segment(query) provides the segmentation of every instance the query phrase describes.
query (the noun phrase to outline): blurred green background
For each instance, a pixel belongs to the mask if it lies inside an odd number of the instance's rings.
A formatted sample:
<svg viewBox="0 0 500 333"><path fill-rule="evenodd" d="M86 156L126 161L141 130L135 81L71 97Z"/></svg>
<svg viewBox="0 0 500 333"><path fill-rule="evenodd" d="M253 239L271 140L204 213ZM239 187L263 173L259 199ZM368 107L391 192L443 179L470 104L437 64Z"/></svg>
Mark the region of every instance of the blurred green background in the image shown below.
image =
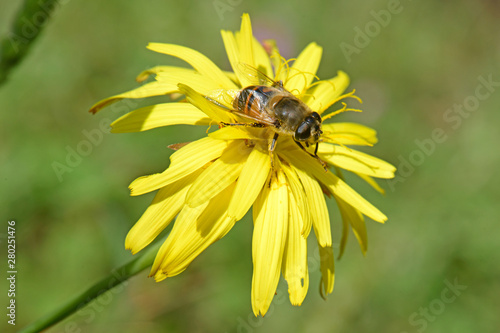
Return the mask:
<svg viewBox="0 0 500 333"><path fill-rule="evenodd" d="M129 108L123 101L119 113L107 108L94 117L86 111L100 99L134 88L136 74L155 65L183 65L182 61L146 50L147 42L177 43L197 49L225 69L229 68L219 29L239 30L241 13L250 12L255 34L261 39L275 38L286 57L294 57L312 40L325 47L319 77L330 78L340 69L347 72L363 101L363 114L342 114L335 121L355 121L378 129L380 143L367 151L400 167L398 182L379 182L388 191L383 197L357 179L348 176L351 185L390 217L385 226L368 220L369 250L364 258L351 232L345 255L336 265L335 289L326 302L318 295L319 273L314 236L310 235L310 290L301 308L289 305L286 282L281 281L273 304L265 318L254 318L250 305L252 223L248 214L225 238L208 249L182 274L157 284L143 272L121 287L47 331L50 332L499 332L500 268L498 221L499 178L494 176L499 165L500 119L500 70L500 7L497 1L403 1L382 25L374 19L383 10L393 9L393 1L300 1L280 2L236 0L204 1L62 1L26 58L0 88L0 151L2 220L0 232L2 247L0 258L5 263L7 220L15 218L17 230L17 330L47 313L133 257L123 246L126 233L146 208L153 196L129 197L127 186L135 177L165 170L171 151L165 146L201 137L206 129L178 126L131 134L102 134L102 140L91 145L90 152L58 178L53 162L65 164L68 153L87 140L85 133L100 130L100 122L109 122ZM20 3L1 1L0 32L4 36ZM336 246L340 240L340 217L334 202L329 201ZM6 278L0 282L2 305L8 304ZM443 129L446 140L430 143L435 129ZM3 314L0 331L13 331ZM480 77L495 81L489 90L481 84ZM448 285L464 285L453 293ZM162 99L150 99L137 105L146 105ZM421 149L415 140L427 144ZM477 88L482 98L475 98Z"/></svg>

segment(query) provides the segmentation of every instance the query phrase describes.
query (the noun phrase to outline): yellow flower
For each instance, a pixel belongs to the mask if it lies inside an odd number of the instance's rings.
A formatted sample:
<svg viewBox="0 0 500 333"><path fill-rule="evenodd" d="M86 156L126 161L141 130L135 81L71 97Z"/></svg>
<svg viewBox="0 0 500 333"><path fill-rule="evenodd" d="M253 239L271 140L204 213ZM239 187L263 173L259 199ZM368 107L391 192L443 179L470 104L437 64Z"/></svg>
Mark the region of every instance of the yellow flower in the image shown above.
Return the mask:
<svg viewBox="0 0 500 333"><path fill-rule="evenodd" d="M274 296L281 272L287 282L292 305L301 305L308 290L307 239L312 227L318 239L321 275L320 289L322 296L332 292L334 280L334 262L330 219L324 194L337 200L343 222L340 256L345 245L349 228L353 230L364 254L367 248L367 237L363 214L379 222L384 222L387 217L344 182L340 168L358 175L379 191L384 192L371 177L393 178L395 168L384 161L347 147L351 145L371 146L377 142L375 131L362 125L351 123L323 123L317 154L324 164L335 171L326 170L314 155L314 145L307 152L299 147L291 136L280 135L271 161L268 144L274 133L272 127L257 128L225 125L243 121L219 106L232 107L232 100L241 89L259 83L258 78L241 70L241 64L247 64L277 81L282 80L284 87L320 115L343 98L356 98L354 92L342 95L349 83L348 75L340 71L332 79L314 82L323 49L315 43L310 43L290 65L282 59L275 44L267 40L265 49L253 36L249 16L244 14L240 32L221 31L233 72L225 72L197 51L179 45L151 43L148 49L180 58L191 65L192 69L160 65L140 74L137 80L142 81L151 74L156 74L156 81L99 102L90 111L95 113L103 107L124 98L139 98L176 93L186 97L181 101L149 106L127 113L112 124L112 132L133 132L177 124L220 126L205 137L183 146L172 155L170 166L161 173L138 178L130 185L131 195L139 195L158 190L154 200L126 237L126 247L135 254L149 244L178 216L170 234L156 256L150 275L158 281L181 273L207 247L227 234L252 206L254 227L252 249L253 264L252 305L255 315L266 313ZM327 114L323 121L342 111L351 110L343 102L340 110Z"/></svg>

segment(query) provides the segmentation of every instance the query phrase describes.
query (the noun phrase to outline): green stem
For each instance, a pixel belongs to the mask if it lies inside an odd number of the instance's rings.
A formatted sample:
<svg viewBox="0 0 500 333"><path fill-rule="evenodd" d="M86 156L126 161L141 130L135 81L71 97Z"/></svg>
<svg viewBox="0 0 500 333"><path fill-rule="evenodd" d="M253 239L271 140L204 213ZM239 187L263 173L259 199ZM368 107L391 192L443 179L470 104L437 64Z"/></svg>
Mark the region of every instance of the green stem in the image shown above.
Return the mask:
<svg viewBox="0 0 500 333"><path fill-rule="evenodd" d="M97 298L101 295L109 291L113 288L119 285L131 277L151 266L158 250L164 241L160 241L148 247L145 251L143 255L132 260L128 263L116 269L112 270L110 275L98 282L81 294L77 296L51 313L22 329L19 333L24 333L39 332L59 322Z"/></svg>
<svg viewBox="0 0 500 333"><path fill-rule="evenodd" d="M27 53L32 43L38 36L43 29L54 9L62 5L61 0L25 0L23 4L14 17L10 30L0 42L0 85L6 80L9 73L24 57Z"/></svg>

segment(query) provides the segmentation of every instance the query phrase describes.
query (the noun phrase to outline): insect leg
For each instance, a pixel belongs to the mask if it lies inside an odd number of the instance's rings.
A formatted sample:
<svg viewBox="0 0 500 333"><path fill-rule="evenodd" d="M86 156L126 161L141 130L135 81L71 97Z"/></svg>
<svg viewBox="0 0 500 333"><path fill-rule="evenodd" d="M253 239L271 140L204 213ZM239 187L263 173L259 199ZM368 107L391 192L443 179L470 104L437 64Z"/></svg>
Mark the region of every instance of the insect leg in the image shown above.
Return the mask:
<svg viewBox="0 0 500 333"><path fill-rule="evenodd" d="M278 133L275 133L272 140L268 150L269 151L271 162L271 166L273 170L274 168L274 152L276 145L277 140L279 135Z"/></svg>
<svg viewBox="0 0 500 333"><path fill-rule="evenodd" d="M280 80L276 82L274 82L272 86L274 87L278 87L282 88L284 87L283 82L284 81Z"/></svg>
<svg viewBox="0 0 500 333"><path fill-rule="evenodd" d="M204 96L205 100L206 99L212 103L220 107L221 108L222 108L229 111L230 109L226 106L222 104L216 100L211 98L207 96Z"/></svg>
<svg viewBox="0 0 500 333"><path fill-rule="evenodd" d="M258 127L262 128L267 126L265 124L257 123L228 123L222 122L219 124L226 126L236 126L253 127Z"/></svg>
<svg viewBox="0 0 500 333"><path fill-rule="evenodd" d="M273 138L271 144L269 151L273 152L275 148L275 145L279 135L278 133L275 133Z"/></svg>
<svg viewBox="0 0 500 333"><path fill-rule="evenodd" d="M318 143L316 143L315 153L313 154L312 154L304 148L304 147L300 142L296 141L294 142L303 150L312 157L316 158L321 164L325 170L326 173L328 170L327 163L322 160L321 159L317 154L318 148Z"/></svg>

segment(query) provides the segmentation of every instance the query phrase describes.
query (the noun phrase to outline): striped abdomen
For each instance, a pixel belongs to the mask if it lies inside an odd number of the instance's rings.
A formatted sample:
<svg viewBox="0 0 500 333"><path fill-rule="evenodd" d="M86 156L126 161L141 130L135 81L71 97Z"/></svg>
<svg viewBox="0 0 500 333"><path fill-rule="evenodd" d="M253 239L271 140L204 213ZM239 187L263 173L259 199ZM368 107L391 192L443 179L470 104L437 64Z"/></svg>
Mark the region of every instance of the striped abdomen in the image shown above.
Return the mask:
<svg viewBox="0 0 500 333"><path fill-rule="evenodd" d="M264 111L268 104L270 98L275 95L277 89L272 87L266 86L249 86L240 91L237 97L233 103L233 108L250 116L256 118Z"/></svg>

